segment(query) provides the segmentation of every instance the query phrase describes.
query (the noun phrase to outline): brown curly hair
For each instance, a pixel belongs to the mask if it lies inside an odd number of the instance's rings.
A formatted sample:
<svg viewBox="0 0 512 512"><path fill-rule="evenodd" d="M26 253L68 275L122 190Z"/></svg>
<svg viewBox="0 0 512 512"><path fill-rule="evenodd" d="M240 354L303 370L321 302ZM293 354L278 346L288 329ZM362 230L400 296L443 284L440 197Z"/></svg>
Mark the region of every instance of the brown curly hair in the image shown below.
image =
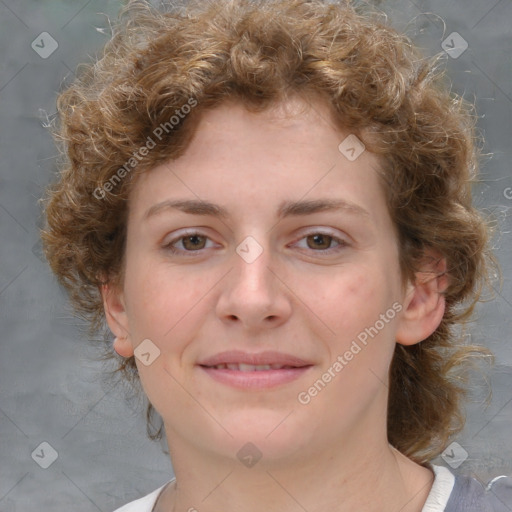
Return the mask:
<svg viewBox="0 0 512 512"><path fill-rule="evenodd" d="M262 111L296 93L307 99L317 95L330 105L335 125L356 135L379 157L389 211L398 233L403 280L413 279L426 248L432 248L446 259L450 284L445 292L446 312L438 329L427 339L413 347L397 344L391 366L388 414L388 441L412 460L423 464L440 453L452 436L463 428L462 399L467 392L465 381L469 361L486 353L484 349L464 344L461 330L480 296L495 261L488 249L489 225L472 205L470 184L476 178L480 153L472 106L451 91L437 57L423 57L406 36L393 30L375 9L319 0L215 1L194 0L181 7L155 8L144 1L133 1L122 9L111 38L96 62L82 67L75 82L57 98L59 124L53 130L62 153L59 180L49 188L45 203L47 224L42 233L46 255L54 273L69 292L75 310L89 321L91 337L106 329L100 287L105 281L122 286L128 198L136 176L167 160L179 157L185 150L202 112L232 98L243 103L251 111ZM134 358L121 359L112 352L111 341L104 333L107 350L127 377L137 380ZM160 126L158 142L142 159L138 152L154 135ZM194 103L188 115L178 115L185 105Z"/></svg>

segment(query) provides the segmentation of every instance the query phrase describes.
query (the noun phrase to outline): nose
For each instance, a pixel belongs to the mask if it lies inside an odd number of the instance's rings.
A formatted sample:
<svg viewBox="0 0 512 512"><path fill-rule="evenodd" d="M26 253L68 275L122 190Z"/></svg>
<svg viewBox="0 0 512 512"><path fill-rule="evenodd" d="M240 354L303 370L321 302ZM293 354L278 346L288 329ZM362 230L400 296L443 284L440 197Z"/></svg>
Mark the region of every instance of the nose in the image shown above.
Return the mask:
<svg viewBox="0 0 512 512"><path fill-rule="evenodd" d="M231 324L239 324L244 330L255 332L280 326L288 320L292 312L291 293L286 284L285 276L281 275L269 250L266 249L251 263L235 252L233 256L233 268L222 282L222 290L217 302L216 311L217 315L223 322Z"/></svg>

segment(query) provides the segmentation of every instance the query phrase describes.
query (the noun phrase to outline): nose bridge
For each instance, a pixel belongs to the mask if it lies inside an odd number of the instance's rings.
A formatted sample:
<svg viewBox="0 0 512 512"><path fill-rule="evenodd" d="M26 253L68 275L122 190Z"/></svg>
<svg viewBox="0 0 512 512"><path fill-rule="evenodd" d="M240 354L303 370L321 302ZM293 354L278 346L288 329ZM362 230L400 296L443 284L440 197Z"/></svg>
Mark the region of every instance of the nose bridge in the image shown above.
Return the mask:
<svg viewBox="0 0 512 512"><path fill-rule="evenodd" d="M249 300L269 300L273 287L271 281L272 275L269 270L272 260L272 256L268 247L264 247L257 242L251 237L249 237L237 247L234 262L235 268L233 274L233 286Z"/></svg>
<svg viewBox="0 0 512 512"><path fill-rule="evenodd" d="M273 326L286 319L290 312L291 307L284 289L272 268L275 264L275 260L267 244L259 244L253 237L248 237L239 244L233 257L233 271L227 276L227 280L222 289L218 305L218 315L223 318L237 319L247 327L256 327L266 320L273 320Z"/></svg>

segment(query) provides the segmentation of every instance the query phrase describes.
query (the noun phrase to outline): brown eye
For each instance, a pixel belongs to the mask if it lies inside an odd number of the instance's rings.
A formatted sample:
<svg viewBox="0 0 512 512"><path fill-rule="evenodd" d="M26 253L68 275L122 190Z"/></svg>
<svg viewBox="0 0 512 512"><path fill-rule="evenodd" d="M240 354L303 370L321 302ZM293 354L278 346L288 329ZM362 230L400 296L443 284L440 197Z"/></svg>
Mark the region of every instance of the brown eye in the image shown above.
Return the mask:
<svg viewBox="0 0 512 512"><path fill-rule="evenodd" d="M167 243L163 245L163 249L177 255L198 256L205 253L203 250L211 249L214 245L208 236L202 234L197 232L189 232L191 233L179 236L171 240Z"/></svg>
<svg viewBox="0 0 512 512"><path fill-rule="evenodd" d="M334 237L321 233L317 234L311 235L307 237L307 243L309 248L313 249L317 249L324 250L329 248Z"/></svg>
<svg viewBox="0 0 512 512"><path fill-rule="evenodd" d="M183 242L183 247L187 250L199 250L204 248L206 243L206 237L199 235L191 235L180 238Z"/></svg>
<svg viewBox="0 0 512 512"><path fill-rule="evenodd" d="M312 234L306 234L298 241L294 245L302 251L306 251L311 255L313 254L319 257L333 256L346 249L350 244L344 239L328 233L319 231L309 232Z"/></svg>

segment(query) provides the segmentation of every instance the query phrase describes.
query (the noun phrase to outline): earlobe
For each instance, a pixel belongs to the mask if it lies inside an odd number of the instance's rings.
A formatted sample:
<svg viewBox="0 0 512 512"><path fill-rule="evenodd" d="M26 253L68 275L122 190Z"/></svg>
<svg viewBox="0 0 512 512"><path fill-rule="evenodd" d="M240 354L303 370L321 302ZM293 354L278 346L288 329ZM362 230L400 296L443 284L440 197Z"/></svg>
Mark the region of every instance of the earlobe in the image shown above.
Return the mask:
<svg viewBox="0 0 512 512"><path fill-rule="evenodd" d="M103 284L100 289L103 301L105 316L110 329L115 336L113 347L118 354L124 357L129 357L133 355L133 348L129 336L128 321L122 292L112 285L108 284Z"/></svg>
<svg viewBox="0 0 512 512"><path fill-rule="evenodd" d="M127 337L115 337L113 344L114 349L117 354L123 357L130 357L134 355L134 351L133 347Z"/></svg>
<svg viewBox="0 0 512 512"><path fill-rule="evenodd" d="M415 283L409 283L403 305L403 312L399 321L396 337L397 342L404 345L412 345L420 342L429 337L437 328L441 322L445 311L445 301L444 292L448 286L448 277L446 271L446 259L433 251L428 251L422 261L421 270L415 273Z"/></svg>

